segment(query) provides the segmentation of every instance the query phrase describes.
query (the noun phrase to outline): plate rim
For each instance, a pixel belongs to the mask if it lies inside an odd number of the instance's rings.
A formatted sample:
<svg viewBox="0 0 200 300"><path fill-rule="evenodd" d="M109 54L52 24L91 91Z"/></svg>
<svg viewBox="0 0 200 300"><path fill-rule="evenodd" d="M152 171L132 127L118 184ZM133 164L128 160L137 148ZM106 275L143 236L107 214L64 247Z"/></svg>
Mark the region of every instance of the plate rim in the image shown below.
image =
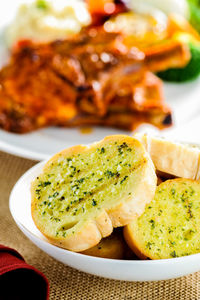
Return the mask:
<svg viewBox="0 0 200 300"><path fill-rule="evenodd" d="M38 150L34 151L28 149L22 146L17 146L9 141L2 140L0 135L0 150L0 151L4 151L6 153L17 156L23 158L36 161L36 162L40 162L46 160L47 160L55 154L58 153L67 148L73 147L74 145L75 144L67 145L54 153L48 154L46 154ZM116 132L105 134L107 135L103 135L103 137L97 140L101 140L104 138L109 135L132 135L133 131L124 131L120 128L119 131L115 133ZM11 132L9 132L0 128L0 133L1 135L1 131L4 134L10 135L10 139L12 139L12 135L16 135L20 137L24 136L24 134L18 134ZM37 131L42 130L54 128L54 129L58 129L61 127L59 127L50 126L45 128L41 128L32 132L26 133L27 134L37 133ZM117 128L107 127L91 126L94 130L97 129L105 128L113 130L118 130ZM85 143L81 142L78 144L82 144L86 145L91 143ZM70 130L72 128L64 127L61 129L68 129ZM73 129L77 129L76 127ZM95 141L92 142L96 142L96 139Z"/></svg>
<svg viewBox="0 0 200 300"><path fill-rule="evenodd" d="M47 159L50 158L51 155L46 155L40 152L28 150L22 147L14 145L4 141L0 140L0 151L4 151L6 153L17 156L23 158L32 160L37 161L42 161Z"/></svg>

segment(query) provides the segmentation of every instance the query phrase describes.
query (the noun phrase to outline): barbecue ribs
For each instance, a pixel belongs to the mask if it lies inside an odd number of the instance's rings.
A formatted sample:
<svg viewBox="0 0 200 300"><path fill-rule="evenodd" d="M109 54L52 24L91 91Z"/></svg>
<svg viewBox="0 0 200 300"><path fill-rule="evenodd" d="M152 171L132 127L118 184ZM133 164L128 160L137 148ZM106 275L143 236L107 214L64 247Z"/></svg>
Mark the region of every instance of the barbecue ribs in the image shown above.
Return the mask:
<svg viewBox="0 0 200 300"><path fill-rule="evenodd" d="M171 111L163 101L162 82L150 72L146 58L143 52L134 47L128 47L124 44L122 34L105 32L102 28L91 28L83 31L75 37L71 39L44 44L22 43L12 54L9 64L0 71L0 127L6 130L18 133L25 133L46 126L70 126L91 125L112 126L130 130L136 128L140 123L147 122L161 128L171 125ZM152 67L155 71L155 62Z"/></svg>

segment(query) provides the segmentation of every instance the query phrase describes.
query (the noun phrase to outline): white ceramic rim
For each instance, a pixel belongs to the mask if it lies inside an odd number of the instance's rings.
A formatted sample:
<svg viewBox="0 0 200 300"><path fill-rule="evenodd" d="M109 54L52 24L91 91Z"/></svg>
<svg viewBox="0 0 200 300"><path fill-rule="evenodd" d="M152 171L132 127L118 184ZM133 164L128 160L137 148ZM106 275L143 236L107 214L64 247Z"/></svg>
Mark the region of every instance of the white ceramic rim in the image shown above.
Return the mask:
<svg viewBox="0 0 200 300"><path fill-rule="evenodd" d="M29 150L23 149L25 148L15 146L0 140L0 150L10 154L13 155L24 158L36 161L40 161L46 159L47 159L47 157L46 155L42 153Z"/></svg>

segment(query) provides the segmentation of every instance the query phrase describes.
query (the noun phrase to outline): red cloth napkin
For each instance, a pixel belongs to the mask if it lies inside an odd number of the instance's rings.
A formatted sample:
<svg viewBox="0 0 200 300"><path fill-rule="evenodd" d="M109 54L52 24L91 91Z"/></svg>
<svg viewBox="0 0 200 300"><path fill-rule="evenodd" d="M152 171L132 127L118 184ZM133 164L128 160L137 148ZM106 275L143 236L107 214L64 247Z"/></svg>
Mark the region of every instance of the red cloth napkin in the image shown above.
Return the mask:
<svg viewBox="0 0 200 300"><path fill-rule="evenodd" d="M47 278L39 271L25 262L23 258L18 252L13 249L0 245L0 300L49 300L49 284Z"/></svg>

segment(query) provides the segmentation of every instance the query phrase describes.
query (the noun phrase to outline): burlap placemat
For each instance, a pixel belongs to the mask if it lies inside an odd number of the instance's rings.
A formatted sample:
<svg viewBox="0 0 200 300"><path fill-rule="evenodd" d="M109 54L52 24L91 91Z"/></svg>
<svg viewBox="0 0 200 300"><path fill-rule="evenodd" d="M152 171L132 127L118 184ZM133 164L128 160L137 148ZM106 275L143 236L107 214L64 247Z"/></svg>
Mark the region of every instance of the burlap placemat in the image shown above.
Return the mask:
<svg viewBox="0 0 200 300"><path fill-rule="evenodd" d="M14 248L22 254L28 263L32 265L44 273L50 281L50 299L53 300L98 300L120 299L127 300L148 300L166 300L172 300L176 299L187 300L191 299L193 300L200 299L200 273L196 273L189 276L174 280L151 282L136 283L115 281L97 277L77 271L58 262L44 253L35 246L20 232L12 218L9 211L8 203L10 191L17 180L25 171L35 164L35 162L16 157L0 152L0 243L4 244L10 247Z"/></svg>

